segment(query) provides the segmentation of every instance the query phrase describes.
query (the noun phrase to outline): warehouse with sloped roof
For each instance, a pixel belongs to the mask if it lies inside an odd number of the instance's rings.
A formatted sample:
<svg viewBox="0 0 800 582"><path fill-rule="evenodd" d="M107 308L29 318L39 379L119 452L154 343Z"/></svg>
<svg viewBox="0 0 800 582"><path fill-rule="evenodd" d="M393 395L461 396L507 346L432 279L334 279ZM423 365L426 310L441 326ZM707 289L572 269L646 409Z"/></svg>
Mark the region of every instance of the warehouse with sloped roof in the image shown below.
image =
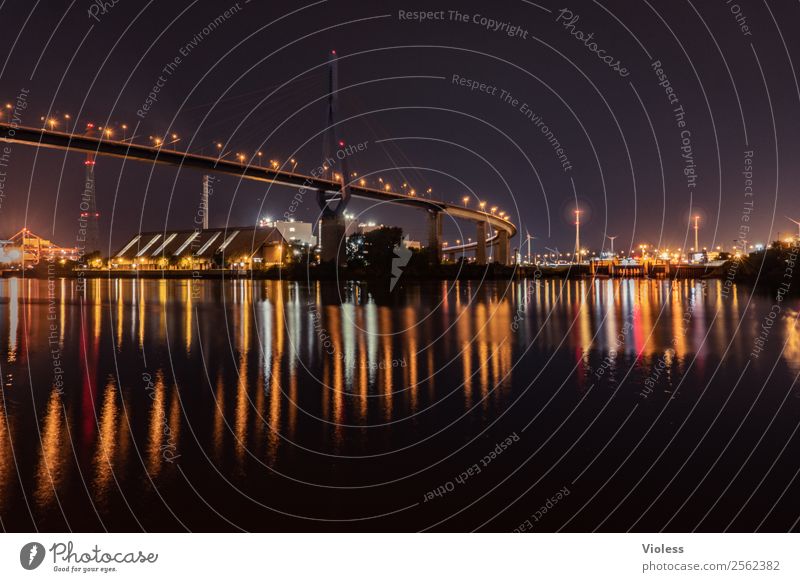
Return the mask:
<svg viewBox="0 0 800 582"><path fill-rule="evenodd" d="M251 226L139 233L131 238L125 245L109 258L110 268L163 269L257 268L283 265L289 245L277 228L269 227L264 228Z"/></svg>

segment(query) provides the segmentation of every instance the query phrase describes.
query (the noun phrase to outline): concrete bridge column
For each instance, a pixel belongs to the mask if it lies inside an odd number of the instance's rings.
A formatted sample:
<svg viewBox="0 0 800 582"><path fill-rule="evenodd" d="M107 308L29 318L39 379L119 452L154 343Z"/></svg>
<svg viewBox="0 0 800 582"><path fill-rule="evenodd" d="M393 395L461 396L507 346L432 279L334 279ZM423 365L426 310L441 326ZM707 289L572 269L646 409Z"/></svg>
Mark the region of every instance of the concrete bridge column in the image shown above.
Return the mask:
<svg viewBox="0 0 800 582"><path fill-rule="evenodd" d="M323 217L320 221L321 262L334 262L338 266L346 266L347 262L346 258L345 221L342 215L328 218Z"/></svg>
<svg viewBox="0 0 800 582"><path fill-rule="evenodd" d="M479 221L476 225L476 265L486 265L486 239L487 225L485 221Z"/></svg>
<svg viewBox="0 0 800 582"><path fill-rule="evenodd" d="M497 254L496 261L504 265L509 265L509 233L504 230L498 230L497 247Z"/></svg>
<svg viewBox="0 0 800 582"><path fill-rule="evenodd" d="M441 213L437 211L428 211L428 249L433 260L437 264L441 262L442 256L441 236L442 230L441 217Z"/></svg>

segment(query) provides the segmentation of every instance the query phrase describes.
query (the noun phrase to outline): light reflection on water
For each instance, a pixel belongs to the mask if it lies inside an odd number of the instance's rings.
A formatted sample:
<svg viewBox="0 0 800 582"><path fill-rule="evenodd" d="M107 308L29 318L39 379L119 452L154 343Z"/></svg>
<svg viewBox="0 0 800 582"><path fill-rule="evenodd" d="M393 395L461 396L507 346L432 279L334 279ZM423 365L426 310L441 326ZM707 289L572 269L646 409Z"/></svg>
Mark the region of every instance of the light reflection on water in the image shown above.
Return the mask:
<svg viewBox="0 0 800 582"><path fill-rule="evenodd" d="M447 282L410 285L393 295L354 284L247 281L88 280L83 293L72 279L53 282L54 304L48 304L48 286L45 280L0 279L3 398L0 404L0 517L15 503L17 520L27 503L39 522L71 521L70 509L80 497L102 516L120 512L121 502L130 515L142 515L119 493L181 486L175 468L208 464L235 483L258 471L351 485L370 482L370 474L349 474L334 466L303 467L302 454L319 458L375 456L433 438L450 423L471 435L498 418L538 378L532 388L547 391L563 384L576 395L599 383L616 388L628 376L628 399L636 401L642 380L660 365L657 393L673 395L682 386L692 392L723 357L738 371L744 364L772 301L735 287L725 296L718 281L554 280L487 283ZM790 374L800 370L800 335L796 323L797 312L787 307L771 334L769 356ZM64 394L54 387L51 348L58 348L65 379ZM420 464L438 461L438 453L426 460L422 450Z"/></svg>

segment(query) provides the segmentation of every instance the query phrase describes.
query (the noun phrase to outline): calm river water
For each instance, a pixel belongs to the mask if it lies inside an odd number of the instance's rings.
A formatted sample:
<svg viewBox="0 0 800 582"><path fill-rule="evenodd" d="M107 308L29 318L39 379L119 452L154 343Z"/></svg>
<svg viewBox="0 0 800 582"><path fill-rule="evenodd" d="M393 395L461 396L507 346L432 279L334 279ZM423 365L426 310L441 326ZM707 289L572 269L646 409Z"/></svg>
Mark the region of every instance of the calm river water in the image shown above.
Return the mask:
<svg viewBox="0 0 800 582"><path fill-rule="evenodd" d="M83 291L76 280L1 279L0 284L0 521L6 531L358 530L699 531L797 531L800 514L800 416L798 299L776 299L717 281L616 280L589 281L439 282L401 285L392 293L366 285L268 281L88 280Z"/></svg>

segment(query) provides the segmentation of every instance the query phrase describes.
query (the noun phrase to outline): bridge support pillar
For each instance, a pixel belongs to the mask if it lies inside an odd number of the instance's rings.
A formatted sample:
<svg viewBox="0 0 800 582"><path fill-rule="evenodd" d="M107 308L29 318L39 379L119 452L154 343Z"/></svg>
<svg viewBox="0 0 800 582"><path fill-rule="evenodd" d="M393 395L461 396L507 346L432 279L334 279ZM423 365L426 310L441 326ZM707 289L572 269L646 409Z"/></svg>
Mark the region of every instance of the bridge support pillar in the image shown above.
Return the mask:
<svg viewBox="0 0 800 582"><path fill-rule="evenodd" d="M486 265L486 245L487 223L484 221L478 221L476 227L476 264L481 266Z"/></svg>
<svg viewBox="0 0 800 582"><path fill-rule="evenodd" d="M332 217L323 217L320 221L320 226L321 262L333 262L338 266L346 266L346 242L345 238L346 232L344 217L340 215Z"/></svg>
<svg viewBox="0 0 800 582"><path fill-rule="evenodd" d="M497 254L496 261L504 265L509 265L509 233L505 230L497 230Z"/></svg>
<svg viewBox="0 0 800 582"><path fill-rule="evenodd" d="M428 249L431 259L436 264L440 264L442 257L441 234L442 232L441 213L436 211L429 211L428 216Z"/></svg>

